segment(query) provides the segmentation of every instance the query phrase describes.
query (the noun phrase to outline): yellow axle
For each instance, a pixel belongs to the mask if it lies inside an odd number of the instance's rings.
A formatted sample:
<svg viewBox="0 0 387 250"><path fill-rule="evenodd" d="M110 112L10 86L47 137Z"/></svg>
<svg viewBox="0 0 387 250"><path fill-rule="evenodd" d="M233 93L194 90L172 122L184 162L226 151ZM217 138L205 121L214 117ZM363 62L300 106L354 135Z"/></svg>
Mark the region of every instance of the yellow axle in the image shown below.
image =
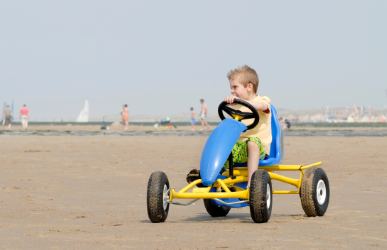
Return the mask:
<svg viewBox="0 0 387 250"><path fill-rule="evenodd" d="M222 175L228 178L223 179L219 179L210 187L197 187L198 184L201 184L202 180L200 179L193 181L177 192L173 187L170 191L170 202L174 199L197 199L232 198L249 199L249 194L248 190L236 187L236 191L231 191L229 187L233 187L236 183L247 182L247 176L248 172L246 167L239 167L233 169L234 178L229 177L229 172L225 171ZM296 190L273 190L273 194L299 194L300 189L305 168L306 169L317 166L322 164L322 161L307 165L278 165L259 167L259 169L267 170L272 180L273 180L289 184L296 187ZM300 171L299 179L287 177L273 172L275 171ZM216 188L217 192L210 192L211 188Z"/></svg>

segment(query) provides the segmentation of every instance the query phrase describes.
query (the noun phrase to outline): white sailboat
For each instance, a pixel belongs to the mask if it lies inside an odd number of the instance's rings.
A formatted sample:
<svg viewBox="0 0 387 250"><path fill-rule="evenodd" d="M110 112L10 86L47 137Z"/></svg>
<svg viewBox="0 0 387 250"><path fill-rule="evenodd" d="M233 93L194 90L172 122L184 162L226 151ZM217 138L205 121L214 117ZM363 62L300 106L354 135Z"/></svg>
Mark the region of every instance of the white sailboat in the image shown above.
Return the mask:
<svg viewBox="0 0 387 250"><path fill-rule="evenodd" d="M83 108L80 112L78 116L76 121L79 122L88 122L89 120L89 105L88 100L85 100Z"/></svg>

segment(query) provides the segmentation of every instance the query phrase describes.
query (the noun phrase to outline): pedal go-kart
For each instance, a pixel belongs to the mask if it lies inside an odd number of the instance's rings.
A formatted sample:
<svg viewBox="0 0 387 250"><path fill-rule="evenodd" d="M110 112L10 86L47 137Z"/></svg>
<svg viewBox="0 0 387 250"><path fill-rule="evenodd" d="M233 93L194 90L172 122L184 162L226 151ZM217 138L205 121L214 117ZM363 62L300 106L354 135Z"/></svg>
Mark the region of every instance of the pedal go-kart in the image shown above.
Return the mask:
<svg viewBox="0 0 387 250"><path fill-rule="evenodd" d="M308 217L323 216L328 208L330 193L328 177L322 168L316 168L323 162L318 162L307 165L280 165L282 150L281 146L282 140L281 130L275 107L271 105L272 142L270 148L270 155L259 162L259 166L252 176L250 188L246 188L248 175L247 164L234 164L231 153L233 147L243 132L254 127L259 121L258 112L248 103L240 100L234 102L248 108L250 112L241 112L225 102L221 103L218 108L219 115L222 120L209 136L203 150L200 163L200 174L193 178L186 177L190 183L178 191L170 187L169 181L166 174L160 171L152 173L149 179L147 189L147 210L150 221L155 223L164 222L167 218L170 204L183 205L189 205L199 199L203 199L205 208L210 216L215 217L227 216L231 208L237 208L249 206L252 220L257 223L264 223L270 219L273 201L273 194L299 194L303 210ZM272 180L289 184L295 187L290 190L272 190ZM283 171L299 171L299 178L291 178L277 173ZM240 121L247 119L253 122L247 126ZM193 200L186 203L175 201L179 199L189 199ZM225 118L224 113L228 114L232 118ZM228 169L223 168L228 160Z"/></svg>

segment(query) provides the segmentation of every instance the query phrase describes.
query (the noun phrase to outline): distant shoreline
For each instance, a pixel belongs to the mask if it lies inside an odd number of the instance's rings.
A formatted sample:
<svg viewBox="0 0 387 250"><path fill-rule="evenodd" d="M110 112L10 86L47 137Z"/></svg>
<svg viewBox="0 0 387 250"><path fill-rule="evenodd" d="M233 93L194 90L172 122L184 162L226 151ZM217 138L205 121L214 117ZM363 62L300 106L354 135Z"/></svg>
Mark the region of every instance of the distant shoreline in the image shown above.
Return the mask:
<svg viewBox="0 0 387 250"><path fill-rule="evenodd" d="M146 122L134 122L129 125L128 130L124 130L122 125L115 123L108 123L92 122L86 123L64 122L32 122L27 130L23 130L19 124L13 124L13 128L9 129L2 127L0 129L0 136L208 136L212 130L216 127L217 123L211 123L211 130L202 130L199 124L194 131L188 123L174 123L175 127L162 125L155 127L154 123ZM387 136L387 123L299 123L291 125L291 128L283 131L284 136L369 136L373 137L378 136Z"/></svg>
<svg viewBox="0 0 387 250"><path fill-rule="evenodd" d="M387 122L295 122L291 124L294 127L387 127ZM64 121L59 122L39 121L30 121L29 124L31 126L45 126L49 125L50 126L92 126L94 125L99 126L103 125L112 126L118 126L120 125L113 121L94 121L86 122ZM129 125L138 126L154 126L157 122L141 121L136 121L128 123ZM181 126L191 126L190 121L184 122L178 121L180 122L174 122L172 123L178 127ZM218 121L216 122L209 122L210 126L215 126L220 122ZM13 122L12 125L20 126L21 122ZM195 126L200 127L200 123Z"/></svg>

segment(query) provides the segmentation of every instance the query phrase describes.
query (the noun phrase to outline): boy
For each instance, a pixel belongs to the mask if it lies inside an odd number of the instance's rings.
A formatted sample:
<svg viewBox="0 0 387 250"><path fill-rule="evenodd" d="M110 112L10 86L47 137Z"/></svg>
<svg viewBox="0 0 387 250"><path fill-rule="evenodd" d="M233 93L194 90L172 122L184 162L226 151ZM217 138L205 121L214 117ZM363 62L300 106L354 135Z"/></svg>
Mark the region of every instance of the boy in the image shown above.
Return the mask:
<svg viewBox="0 0 387 250"><path fill-rule="evenodd" d="M191 127L192 131L195 131L196 119L196 114L193 107L190 107L190 113L191 123Z"/></svg>
<svg viewBox="0 0 387 250"><path fill-rule="evenodd" d="M247 162L248 168L248 188L250 184L251 177L258 166L260 159L264 159L270 152L270 145L272 140L271 133L271 123L270 100L268 97L258 96L257 91L259 83L258 76L254 69L246 65L245 65L230 71L227 75L230 84L231 94L224 99L227 103L232 104L237 99L241 99L248 102L257 110L260 117L259 123L253 128L247 131L241 135L240 139L236 144L232 150L234 162L238 163ZM240 111L247 111L247 109L241 106ZM242 121L247 124L252 121Z"/></svg>

